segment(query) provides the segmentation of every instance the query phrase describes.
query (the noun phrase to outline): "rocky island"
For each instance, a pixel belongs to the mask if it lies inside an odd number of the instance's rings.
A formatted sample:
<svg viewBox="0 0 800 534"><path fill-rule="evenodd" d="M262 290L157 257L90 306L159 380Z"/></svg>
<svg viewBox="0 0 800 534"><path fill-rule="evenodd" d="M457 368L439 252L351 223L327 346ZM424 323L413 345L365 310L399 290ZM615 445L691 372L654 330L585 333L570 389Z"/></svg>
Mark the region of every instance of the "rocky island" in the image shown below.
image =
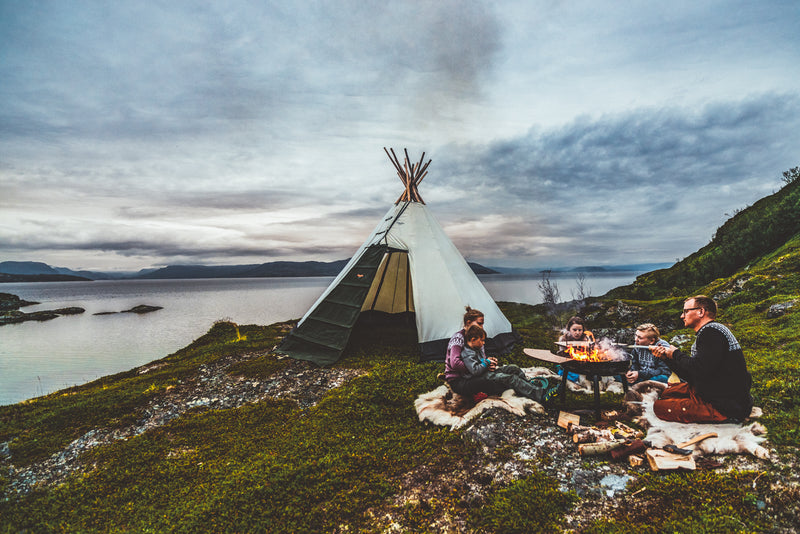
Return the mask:
<svg viewBox="0 0 800 534"><path fill-rule="evenodd" d="M20 311L20 308L39 304L38 302L32 302L21 299L16 295L5 293L0 293L0 325L20 323L28 321L45 321L53 319L63 315L75 315L85 313L85 309L81 307L67 307L50 310L44 310L28 313ZM130 313L143 314L153 312L164 308L159 306L145 305L137 305L130 309L117 312L101 312L93 315L102 315L120 313Z"/></svg>
<svg viewBox="0 0 800 534"><path fill-rule="evenodd" d="M137 305L132 308L127 310L123 310L119 312L99 312L92 315L110 315L118 313L132 313L141 314L150 313L164 308L160 306L142 305Z"/></svg>
<svg viewBox="0 0 800 534"><path fill-rule="evenodd" d="M79 307L68 307L51 310L44 310L28 313L19 311L19 308L34 305L40 303L26 301L21 299L16 295L5 293L0 293L0 325L19 323L27 321L45 321L53 319L62 315L72 315L84 313L86 309Z"/></svg>

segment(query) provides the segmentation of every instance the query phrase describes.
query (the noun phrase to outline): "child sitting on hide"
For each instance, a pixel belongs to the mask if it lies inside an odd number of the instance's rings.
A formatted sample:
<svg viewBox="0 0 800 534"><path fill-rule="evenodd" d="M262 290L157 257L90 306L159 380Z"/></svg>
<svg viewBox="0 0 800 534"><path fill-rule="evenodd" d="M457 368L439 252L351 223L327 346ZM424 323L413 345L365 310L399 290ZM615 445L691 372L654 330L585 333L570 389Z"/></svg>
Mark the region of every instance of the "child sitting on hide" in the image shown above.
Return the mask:
<svg viewBox="0 0 800 534"><path fill-rule="evenodd" d="M649 348L633 348L630 354L630 370L626 373L625 378L630 384L651 380L667 383L672 372L665 362L655 357ZM653 323L645 323L638 326L635 335L635 345L644 346L660 346L669 347L669 343L660 338L660 331Z"/></svg>
<svg viewBox="0 0 800 534"><path fill-rule="evenodd" d="M461 358L466 369L463 373L456 377L448 380L453 391L463 396L472 397L481 392L490 395L499 395L508 389L512 389L519 395L524 396L541 403L546 401L555 394L556 386L551 387L546 378L538 377L529 382L522 370L516 365L497 366L497 359L493 357L487 358L484 351L486 332L479 325L472 325L466 330L465 337L466 343L461 352Z"/></svg>

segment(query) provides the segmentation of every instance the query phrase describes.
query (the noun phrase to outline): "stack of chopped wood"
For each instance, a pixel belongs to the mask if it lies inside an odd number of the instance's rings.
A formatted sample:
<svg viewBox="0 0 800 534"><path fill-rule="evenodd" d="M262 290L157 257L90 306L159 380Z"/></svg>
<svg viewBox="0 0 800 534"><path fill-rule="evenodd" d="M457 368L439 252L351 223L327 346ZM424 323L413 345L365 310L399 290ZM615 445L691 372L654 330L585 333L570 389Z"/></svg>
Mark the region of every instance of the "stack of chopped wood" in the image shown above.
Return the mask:
<svg viewBox="0 0 800 534"><path fill-rule="evenodd" d="M630 427L619 421L609 422L604 422L595 426L585 426L580 424L580 417L576 414L561 411L558 424L564 428L578 446L579 455L586 456L600 455L611 452L613 460L622 460L640 448L640 444L643 433Z"/></svg>
<svg viewBox="0 0 800 534"><path fill-rule="evenodd" d="M594 426L585 426L580 424L580 415L560 411L558 425L564 428L578 446L578 451L581 456L592 456L608 454L614 462L627 459L630 465L636 467L643 465L646 459L652 471L676 469L695 470L696 464L690 450L684 448L708 437L713 437L711 434L700 436L688 442L669 446L659 449L651 447L649 442L643 441L644 433L619 421L602 421Z"/></svg>

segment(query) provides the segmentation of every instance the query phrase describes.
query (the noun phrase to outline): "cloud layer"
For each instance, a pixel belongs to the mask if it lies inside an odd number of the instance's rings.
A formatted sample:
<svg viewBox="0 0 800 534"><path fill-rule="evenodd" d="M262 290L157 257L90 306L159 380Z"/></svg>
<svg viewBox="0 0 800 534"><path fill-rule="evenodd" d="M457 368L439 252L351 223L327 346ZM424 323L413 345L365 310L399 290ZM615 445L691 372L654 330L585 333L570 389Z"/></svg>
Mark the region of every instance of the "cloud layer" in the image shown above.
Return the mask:
<svg viewBox="0 0 800 534"><path fill-rule="evenodd" d="M115 4L45 2L0 4L0 31L6 38L0 63L0 259L42 261L71 268L132 269L175 263L253 263L280 260L341 260L352 253L399 194L400 185L382 147L409 148L413 159L424 150L434 161L421 188L423 196L467 258L492 265L541 266L672 261L701 247L729 214L778 189L782 170L798 165L800 86L793 73L800 57L799 39L791 23L800 13L793 2L680 4L667 9L645 3L608 8L589 2L432 2L311 2L293 7L259 2L200 7L186 2Z"/></svg>

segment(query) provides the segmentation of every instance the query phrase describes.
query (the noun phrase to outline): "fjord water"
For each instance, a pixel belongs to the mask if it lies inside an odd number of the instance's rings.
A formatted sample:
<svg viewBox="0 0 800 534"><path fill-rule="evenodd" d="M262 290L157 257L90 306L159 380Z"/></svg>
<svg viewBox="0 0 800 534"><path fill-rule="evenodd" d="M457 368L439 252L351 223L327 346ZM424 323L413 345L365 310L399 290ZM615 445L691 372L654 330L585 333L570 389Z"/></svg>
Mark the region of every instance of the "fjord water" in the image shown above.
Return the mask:
<svg viewBox="0 0 800 534"><path fill-rule="evenodd" d="M146 280L1 284L0 290L40 304L21 309L26 312L76 306L87 309L84 314L59 317L46 322L28 322L0 327L0 404L8 404L126 370L173 353L208 331L216 320L228 319L240 324L269 324L279 321L299 318L330 282L331 278L260 278L250 279ZM132 313L95 314L105 312L120 312L142 304L163 307L157 311L140 315Z"/></svg>
<svg viewBox="0 0 800 534"><path fill-rule="evenodd" d="M25 312L75 306L86 308L85 314L59 317L49 321L0 326L0 404L10 404L136 367L171 354L201 336L218 320L228 320L241 324L265 325L301 317L327 286L333 278L311 277L304 278L205 279L179 280L139 280L0 284L0 290L40 304L23 308ZM536 275L482 275L481 280L495 300L535 304L542 301L538 285L542 278ZM600 295L612 288L632 282L638 272L587 274L585 283L593 295ZM552 281L557 283L563 300L570 300L576 284L574 274L557 276L555 272ZM94 314L105 312L120 312L138 305L162 306L161 310L141 315L132 313Z"/></svg>

